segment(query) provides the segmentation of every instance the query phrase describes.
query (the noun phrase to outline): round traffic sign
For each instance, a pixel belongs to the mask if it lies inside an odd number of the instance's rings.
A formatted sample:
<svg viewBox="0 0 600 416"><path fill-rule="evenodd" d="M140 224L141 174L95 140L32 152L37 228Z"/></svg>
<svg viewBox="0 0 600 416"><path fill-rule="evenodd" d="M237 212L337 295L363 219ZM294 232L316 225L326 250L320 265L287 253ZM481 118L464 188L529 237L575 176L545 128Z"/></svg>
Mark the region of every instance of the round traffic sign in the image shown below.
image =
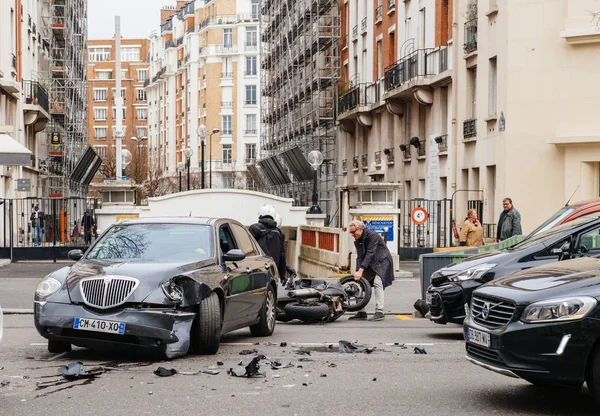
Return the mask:
<svg viewBox="0 0 600 416"><path fill-rule="evenodd" d="M411 218L412 222L418 225L420 225L426 222L428 218L428 214L426 210L425 209L421 207L417 207L412 210L411 214Z"/></svg>

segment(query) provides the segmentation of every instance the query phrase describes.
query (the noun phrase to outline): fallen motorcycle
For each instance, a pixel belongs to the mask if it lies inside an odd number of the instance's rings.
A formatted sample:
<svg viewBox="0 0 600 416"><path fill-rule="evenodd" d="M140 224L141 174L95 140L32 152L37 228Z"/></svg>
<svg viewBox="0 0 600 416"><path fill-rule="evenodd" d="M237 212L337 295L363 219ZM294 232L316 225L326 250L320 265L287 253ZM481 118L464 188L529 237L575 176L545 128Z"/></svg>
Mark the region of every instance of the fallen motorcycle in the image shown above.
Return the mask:
<svg viewBox="0 0 600 416"><path fill-rule="evenodd" d="M307 322L333 322L347 311L359 311L369 303L372 292L371 286L365 278L356 281L352 275L346 276L335 282L328 282L322 279L297 279L294 273L284 286L278 288L278 301L276 311L276 320L283 322L288 322L295 319Z"/></svg>

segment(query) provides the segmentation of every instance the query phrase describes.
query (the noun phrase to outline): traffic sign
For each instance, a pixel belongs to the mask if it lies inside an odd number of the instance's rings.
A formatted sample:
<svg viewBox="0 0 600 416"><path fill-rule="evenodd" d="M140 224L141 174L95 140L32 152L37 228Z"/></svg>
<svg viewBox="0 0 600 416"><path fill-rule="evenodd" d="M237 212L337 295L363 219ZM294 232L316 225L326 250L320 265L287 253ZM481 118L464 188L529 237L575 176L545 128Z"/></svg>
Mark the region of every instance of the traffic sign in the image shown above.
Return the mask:
<svg viewBox="0 0 600 416"><path fill-rule="evenodd" d="M427 211L423 208L421 207L417 207L412 210L411 214L411 218L412 222L418 225L424 224L427 220L428 219L428 215Z"/></svg>

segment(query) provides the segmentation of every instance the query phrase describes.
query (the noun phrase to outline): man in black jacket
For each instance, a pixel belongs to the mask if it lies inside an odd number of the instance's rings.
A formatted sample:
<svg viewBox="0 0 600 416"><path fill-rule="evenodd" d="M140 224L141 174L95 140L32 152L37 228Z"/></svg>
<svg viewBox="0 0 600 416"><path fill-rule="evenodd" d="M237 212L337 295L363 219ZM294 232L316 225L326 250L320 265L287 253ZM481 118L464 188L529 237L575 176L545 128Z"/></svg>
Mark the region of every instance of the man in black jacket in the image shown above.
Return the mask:
<svg viewBox="0 0 600 416"><path fill-rule="evenodd" d="M393 262L391 254L385 243L379 234L371 230L366 229L362 221L354 220L349 225L349 231L356 241L354 243L357 250L356 271L354 275L355 280L359 280L363 276L371 283L376 303L374 316L369 320L374 321L379 321L385 318L383 311L384 305L384 291L385 287L390 286L394 278L394 273ZM368 317L364 309L348 319L365 319Z"/></svg>
<svg viewBox="0 0 600 416"><path fill-rule="evenodd" d="M84 237L85 245L88 246L91 242L92 237L92 233L96 234L95 227L95 222L93 217L89 209L85 210L81 223L84 229Z"/></svg>

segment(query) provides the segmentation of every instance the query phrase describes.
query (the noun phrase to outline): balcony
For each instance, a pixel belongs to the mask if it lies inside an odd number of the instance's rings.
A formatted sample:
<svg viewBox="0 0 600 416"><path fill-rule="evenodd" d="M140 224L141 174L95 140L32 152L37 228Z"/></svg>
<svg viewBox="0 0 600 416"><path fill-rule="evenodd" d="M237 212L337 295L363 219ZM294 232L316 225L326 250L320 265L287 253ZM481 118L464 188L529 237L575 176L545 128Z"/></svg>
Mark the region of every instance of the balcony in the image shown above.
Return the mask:
<svg viewBox="0 0 600 416"><path fill-rule="evenodd" d="M367 154L363 154L361 157L361 166L363 170L369 169L368 168L368 156Z"/></svg>
<svg viewBox="0 0 600 416"><path fill-rule="evenodd" d="M386 68L384 76L385 91L387 92L399 87L412 80L429 76L436 75L437 69L435 63L435 59L438 55L434 49L418 49L405 56L393 64Z"/></svg>
<svg viewBox="0 0 600 416"><path fill-rule="evenodd" d="M341 45L342 50L344 50L348 48L348 35L344 35L341 39Z"/></svg>
<svg viewBox="0 0 600 416"><path fill-rule="evenodd" d="M172 39L168 39L165 43L165 49L172 48L170 47L175 47L175 41Z"/></svg>
<svg viewBox="0 0 600 416"><path fill-rule="evenodd" d="M215 50L217 54L226 54L237 53L237 45L232 45L227 44L223 45L215 45Z"/></svg>
<svg viewBox="0 0 600 416"><path fill-rule="evenodd" d="M446 153L448 150L448 136L446 133L445 135L439 136L435 138L435 141L438 145L438 149L440 153Z"/></svg>
<svg viewBox="0 0 600 416"><path fill-rule="evenodd" d="M35 81L25 80L27 81L23 81L23 90L25 98L25 104L30 105L39 106L48 113L49 111L49 106L48 95L46 91L42 85Z"/></svg>
<svg viewBox="0 0 600 416"><path fill-rule="evenodd" d="M358 171L359 165L359 160L358 156L355 156L353 159L353 169L354 171Z"/></svg>
<svg viewBox="0 0 600 416"><path fill-rule="evenodd" d="M382 7L381 5L377 7L375 13L375 24L379 24L382 23Z"/></svg>
<svg viewBox="0 0 600 416"><path fill-rule="evenodd" d="M231 101L221 101L221 107L224 108L231 108L233 106L233 102Z"/></svg>
<svg viewBox="0 0 600 416"><path fill-rule="evenodd" d="M221 74L221 78L233 78L233 72L222 72Z"/></svg>
<svg viewBox="0 0 600 416"><path fill-rule="evenodd" d="M365 33L367 30L367 19L366 17L361 20L361 33Z"/></svg>
<svg viewBox="0 0 600 416"><path fill-rule="evenodd" d="M384 149L384 153L386 156L388 165L393 164L394 162L394 148L386 148L388 149Z"/></svg>
<svg viewBox="0 0 600 416"><path fill-rule="evenodd" d="M476 119L468 119L463 122L463 137L464 139L476 137L477 134L476 129Z"/></svg>
<svg viewBox="0 0 600 416"><path fill-rule="evenodd" d="M380 101L380 84L377 82L373 83L361 83L352 88L342 95L338 102L338 114L342 115L342 114L350 111L362 106L368 106L376 104Z"/></svg>
<svg viewBox="0 0 600 416"><path fill-rule="evenodd" d="M380 165L381 163L381 151L376 151L374 154L374 159L375 165Z"/></svg>
<svg viewBox="0 0 600 416"><path fill-rule="evenodd" d="M353 41L358 40L358 25L357 25L352 28L352 37Z"/></svg>
<svg viewBox="0 0 600 416"><path fill-rule="evenodd" d="M404 161L410 161L411 157L411 153L410 146L411 145L403 144L399 146L401 151L403 152L403 157Z"/></svg>
<svg viewBox="0 0 600 416"><path fill-rule="evenodd" d="M469 21L464 24L465 35L465 42L463 46L464 51L465 55L471 53L477 50L477 25L478 23L477 18Z"/></svg>
<svg viewBox="0 0 600 416"><path fill-rule="evenodd" d="M441 46L439 50L439 72L440 74L448 70L449 69L448 62L448 54L449 50L448 46Z"/></svg>
<svg viewBox="0 0 600 416"><path fill-rule="evenodd" d="M173 28L173 24L172 20L168 20L163 24L161 24L161 34L172 32Z"/></svg>
<svg viewBox="0 0 600 416"><path fill-rule="evenodd" d="M245 129L244 131L244 135L256 135L257 133L257 129Z"/></svg>
<svg viewBox="0 0 600 416"><path fill-rule="evenodd" d="M17 61L16 56L15 54L10 54L12 55L11 66L12 64L12 69L16 70L17 65Z"/></svg>
<svg viewBox="0 0 600 416"><path fill-rule="evenodd" d="M258 49L258 47L256 43L254 42L249 42L245 43L245 48L244 46L245 51L257 51Z"/></svg>
<svg viewBox="0 0 600 416"><path fill-rule="evenodd" d="M395 11L396 4L396 0L388 0L388 13Z"/></svg>
<svg viewBox="0 0 600 416"><path fill-rule="evenodd" d="M195 2L191 1L193 2L188 2L183 8L183 13L185 17L194 17L195 10L194 8L194 4Z"/></svg>
<svg viewBox="0 0 600 416"><path fill-rule="evenodd" d="M342 164L341 169L342 169L342 173L347 173L347 159L343 159L345 160L342 160Z"/></svg>
<svg viewBox="0 0 600 416"><path fill-rule="evenodd" d="M176 43L175 43L177 47L182 45L183 44L183 40L184 40L183 36L176 39Z"/></svg>

